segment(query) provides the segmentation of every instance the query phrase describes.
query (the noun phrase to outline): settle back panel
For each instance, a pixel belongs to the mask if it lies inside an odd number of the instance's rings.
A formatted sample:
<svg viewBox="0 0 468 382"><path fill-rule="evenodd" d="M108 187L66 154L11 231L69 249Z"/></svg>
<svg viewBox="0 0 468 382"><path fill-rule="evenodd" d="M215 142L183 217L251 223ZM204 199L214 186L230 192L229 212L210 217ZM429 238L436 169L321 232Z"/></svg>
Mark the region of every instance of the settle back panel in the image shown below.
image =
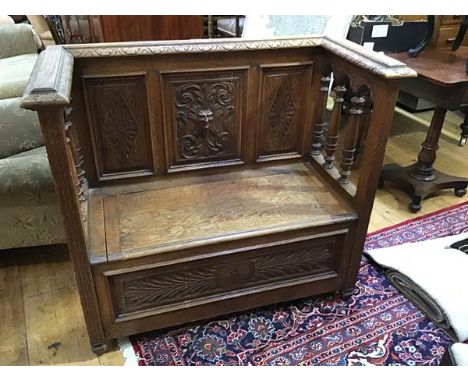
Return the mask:
<svg viewBox="0 0 468 382"><path fill-rule="evenodd" d="M234 54L168 56L127 57L102 60L98 58L76 60L72 87L73 113L72 119L79 132L84 152L85 168L92 185L104 184L109 180L156 175L207 168L241 165L296 158L308 155L311 139L312 113L313 109L312 80L316 52L309 49L264 52L252 51Z"/></svg>

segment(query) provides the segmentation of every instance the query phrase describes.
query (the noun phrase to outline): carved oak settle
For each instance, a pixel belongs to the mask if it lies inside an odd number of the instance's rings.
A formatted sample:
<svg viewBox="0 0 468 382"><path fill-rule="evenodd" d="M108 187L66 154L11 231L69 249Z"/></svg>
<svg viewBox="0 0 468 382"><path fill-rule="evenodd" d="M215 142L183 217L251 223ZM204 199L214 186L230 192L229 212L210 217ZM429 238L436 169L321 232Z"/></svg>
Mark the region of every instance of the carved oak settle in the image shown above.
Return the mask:
<svg viewBox="0 0 468 382"><path fill-rule="evenodd" d="M356 278L400 80L416 74L396 60L369 52L352 43L317 37L253 41L237 39L223 40L52 46L40 54L23 98L23 106L39 114L90 340L94 351L101 354L117 337L321 293L340 291L347 297L351 294ZM366 149L359 152L360 172L354 172L356 143L364 137ZM329 121L325 110L331 79L334 104ZM351 101L344 115L342 108L345 93Z"/></svg>

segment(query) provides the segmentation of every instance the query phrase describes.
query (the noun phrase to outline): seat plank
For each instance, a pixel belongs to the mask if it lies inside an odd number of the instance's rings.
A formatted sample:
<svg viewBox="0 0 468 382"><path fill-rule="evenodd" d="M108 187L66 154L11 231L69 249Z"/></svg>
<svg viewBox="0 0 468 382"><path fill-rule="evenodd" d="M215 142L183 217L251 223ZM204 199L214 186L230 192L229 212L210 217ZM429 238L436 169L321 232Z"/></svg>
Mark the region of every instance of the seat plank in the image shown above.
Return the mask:
<svg viewBox="0 0 468 382"><path fill-rule="evenodd" d="M191 183L176 184L171 187L144 187L137 193L131 185L126 191L124 186L119 186L120 194L103 192L105 223L105 234L109 260L116 260L210 244L213 243L263 235L291 230L337 223L356 219L355 213L325 184L318 179L314 170L301 162L287 166L272 166L267 170L258 171L258 176L252 176L252 170L239 170L204 182L198 177ZM95 230L92 235L104 235L100 230Z"/></svg>

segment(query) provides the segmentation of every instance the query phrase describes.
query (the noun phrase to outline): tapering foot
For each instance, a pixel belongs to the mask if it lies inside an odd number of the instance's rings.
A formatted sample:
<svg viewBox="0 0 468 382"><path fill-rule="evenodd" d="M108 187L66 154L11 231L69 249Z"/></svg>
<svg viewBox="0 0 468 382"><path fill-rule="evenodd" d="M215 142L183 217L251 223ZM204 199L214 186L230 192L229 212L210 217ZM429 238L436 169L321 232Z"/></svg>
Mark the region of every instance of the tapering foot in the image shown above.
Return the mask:
<svg viewBox="0 0 468 382"><path fill-rule="evenodd" d="M354 288L350 288L343 290L339 291L340 295L344 301L350 298L354 293Z"/></svg>
<svg viewBox="0 0 468 382"><path fill-rule="evenodd" d="M92 344L91 347L92 352L98 356L99 356L105 353L107 349L107 345L106 344L102 344L98 343L99 344Z"/></svg>
<svg viewBox="0 0 468 382"><path fill-rule="evenodd" d="M117 339L111 339L105 344L100 343L94 344L91 345L91 346L93 353L94 353L99 356L106 352L113 351L111 350L116 350L118 347L118 343Z"/></svg>
<svg viewBox="0 0 468 382"><path fill-rule="evenodd" d="M465 195L467 191L466 192L466 188L456 188L458 189L454 189L454 192L457 197L461 197Z"/></svg>
<svg viewBox="0 0 468 382"><path fill-rule="evenodd" d="M421 205L422 197L420 196L413 196L413 198L411 202L409 204L409 208L411 212L415 213L421 210Z"/></svg>

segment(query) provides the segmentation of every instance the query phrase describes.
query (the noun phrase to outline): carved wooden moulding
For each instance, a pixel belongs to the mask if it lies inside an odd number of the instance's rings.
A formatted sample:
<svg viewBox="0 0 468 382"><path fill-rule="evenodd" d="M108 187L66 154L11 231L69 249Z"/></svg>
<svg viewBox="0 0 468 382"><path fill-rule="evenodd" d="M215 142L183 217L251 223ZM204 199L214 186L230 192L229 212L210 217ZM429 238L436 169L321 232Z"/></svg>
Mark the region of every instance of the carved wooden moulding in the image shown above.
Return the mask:
<svg viewBox="0 0 468 382"><path fill-rule="evenodd" d="M234 254L196 261L186 261L176 265L155 267L149 270L125 273L109 277L114 301L114 310L119 317L149 309L161 311L177 310L188 301L194 305L202 304L221 295L233 292L237 295L250 293L291 283L309 282L317 277L336 276L337 256L343 237L337 236L302 241L294 243Z"/></svg>
<svg viewBox="0 0 468 382"><path fill-rule="evenodd" d="M91 135L98 174L101 180L118 176L152 174L154 170L148 114L146 87L144 74L134 76L123 76L95 78L83 77L83 87L85 91L85 97Z"/></svg>
<svg viewBox="0 0 468 382"><path fill-rule="evenodd" d="M205 72L175 73L163 73L166 106L165 118L166 154L168 161L168 172L222 165L239 164L243 163L241 149L241 126L243 126L245 97L245 78L246 69L236 69Z"/></svg>

